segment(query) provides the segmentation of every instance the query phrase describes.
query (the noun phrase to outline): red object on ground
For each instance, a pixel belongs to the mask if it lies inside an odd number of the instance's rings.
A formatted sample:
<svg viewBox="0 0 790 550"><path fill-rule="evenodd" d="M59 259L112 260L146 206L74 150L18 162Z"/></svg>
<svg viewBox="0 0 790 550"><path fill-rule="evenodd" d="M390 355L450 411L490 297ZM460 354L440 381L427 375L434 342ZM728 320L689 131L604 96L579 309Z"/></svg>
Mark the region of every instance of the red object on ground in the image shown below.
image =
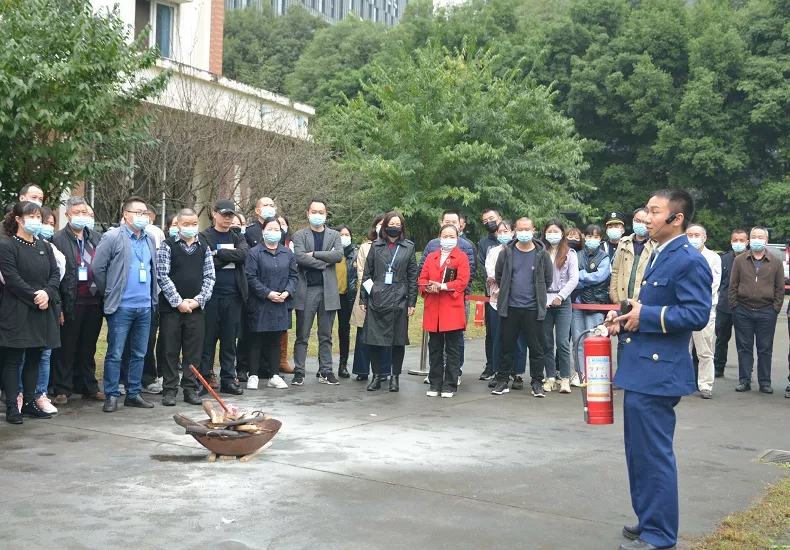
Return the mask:
<svg viewBox="0 0 790 550"><path fill-rule="evenodd" d="M585 339L583 344L584 348L585 376L586 385L582 389L586 394L586 399L589 417L586 421L590 424L613 424L613 396L611 344L609 337L593 335Z"/></svg>
<svg viewBox="0 0 790 550"><path fill-rule="evenodd" d="M479 327L483 326L484 322L484 306L483 302L476 301L474 322L475 326Z"/></svg>

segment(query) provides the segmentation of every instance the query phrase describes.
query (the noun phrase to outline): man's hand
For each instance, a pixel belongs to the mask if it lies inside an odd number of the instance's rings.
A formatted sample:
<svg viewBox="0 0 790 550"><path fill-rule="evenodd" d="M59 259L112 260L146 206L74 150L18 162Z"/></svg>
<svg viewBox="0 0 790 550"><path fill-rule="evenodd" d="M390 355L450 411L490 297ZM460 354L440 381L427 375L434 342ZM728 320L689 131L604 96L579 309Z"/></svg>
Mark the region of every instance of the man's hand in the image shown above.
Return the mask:
<svg viewBox="0 0 790 550"><path fill-rule="evenodd" d="M408 307L407 311L407 315L410 316L412 316L415 312L415 307Z"/></svg>
<svg viewBox="0 0 790 550"><path fill-rule="evenodd" d="M59 318L59 323L62 327L64 325L65 321L64 315L61 311Z"/></svg>
<svg viewBox="0 0 790 550"><path fill-rule="evenodd" d="M552 307L557 307L561 305L562 303L562 301L560 297L558 296L556 297L555 297L551 304Z"/></svg>
<svg viewBox="0 0 790 550"><path fill-rule="evenodd" d="M192 311L196 311L195 310L200 308L200 303L195 299L186 299L185 301L189 306Z"/></svg>
<svg viewBox="0 0 790 550"><path fill-rule="evenodd" d="M641 303L633 299L629 299L628 302L632 308L630 312L615 318L614 323L624 323L624 329L630 332L634 332L638 331L639 325L639 319L641 311Z"/></svg>
<svg viewBox="0 0 790 550"><path fill-rule="evenodd" d="M360 310L364 313L366 313L366 305L362 304L359 304L359 306Z"/></svg>
<svg viewBox="0 0 790 550"><path fill-rule="evenodd" d="M187 300L183 300L177 307L178 311L182 313L191 313L192 309L191 308L187 302Z"/></svg>
<svg viewBox="0 0 790 550"><path fill-rule="evenodd" d="M604 325L607 329L609 331L609 335L613 336L618 334L620 331L620 324L615 322L617 315L617 311L609 311L605 319Z"/></svg>

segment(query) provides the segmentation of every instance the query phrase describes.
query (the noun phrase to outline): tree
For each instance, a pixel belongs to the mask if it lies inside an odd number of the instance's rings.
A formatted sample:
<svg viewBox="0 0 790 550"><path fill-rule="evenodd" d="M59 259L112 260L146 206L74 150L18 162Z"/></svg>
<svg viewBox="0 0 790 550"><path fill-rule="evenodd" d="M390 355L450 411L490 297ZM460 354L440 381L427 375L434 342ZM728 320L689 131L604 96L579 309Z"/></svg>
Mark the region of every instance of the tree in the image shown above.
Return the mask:
<svg viewBox="0 0 790 550"><path fill-rule="evenodd" d="M55 204L63 192L108 170L129 170L128 153L133 147L148 141L149 117L137 117L137 109L143 100L155 97L166 85L168 75L164 73L150 78L140 74L155 64L158 54L156 50L145 48L145 33L133 42L129 30L115 12L95 13L88 0L10 0L0 5L0 40L5 45L0 52L0 168L2 199L13 200L19 188L33 182L44 190L48 203Z"/></svg>
<svg viewBox="0 0 790 550"><path fill-rule="evenodd" d="M552 106L553 91L522 77L518 66L505 79L494 76L495 59L489 54L470 55L466 49L453 53L433 43L410 54L403 53L395 68L373 67L371 78L363 84L363 92L324 118L319 136L339 151L339 167L362 178L354 196L366 214L365 222L377 212L397 209L407 216L413 234L422 239L434 236L442 209L454 207L477 213L487 206L498 207L505 217L532 215L537 223L570 207L585 212L589 209L575 200L580 192L589 190L578 178L585 168L582 149L584 142L576 137L572 122Z"/></svg>

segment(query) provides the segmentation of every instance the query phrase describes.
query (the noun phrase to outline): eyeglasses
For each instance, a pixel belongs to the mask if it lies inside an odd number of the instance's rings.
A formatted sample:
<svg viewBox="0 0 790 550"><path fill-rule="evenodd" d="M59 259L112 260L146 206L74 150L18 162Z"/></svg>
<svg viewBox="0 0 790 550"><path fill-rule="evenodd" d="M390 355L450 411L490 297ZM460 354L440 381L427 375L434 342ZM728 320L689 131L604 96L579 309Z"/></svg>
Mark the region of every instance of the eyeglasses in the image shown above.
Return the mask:
<svg viewBox="0 0 790 550"><path fill-rule="evenodd" d="M134 215L147 215L147 212L144 210L133 211L129 210L125 210L125 212L130 213Z"/></svg>

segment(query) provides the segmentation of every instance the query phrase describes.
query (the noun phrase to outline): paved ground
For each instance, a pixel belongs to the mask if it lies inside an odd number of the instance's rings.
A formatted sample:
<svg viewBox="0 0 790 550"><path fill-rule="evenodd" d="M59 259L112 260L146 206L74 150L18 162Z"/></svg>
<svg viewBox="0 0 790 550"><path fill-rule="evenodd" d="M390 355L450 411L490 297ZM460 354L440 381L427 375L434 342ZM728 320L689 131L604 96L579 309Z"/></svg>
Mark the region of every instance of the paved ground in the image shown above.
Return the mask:
<svg viewBox="0 0 790 550"><path fill-rule="evenodd" d="M482 341L467 342L467 375L458 395L451 400L427 399L421 378L404 375L401 394L365 393L363 383L344 381L338 388L319 385L311 375L303 388L251 391L233 403L268 410L285 423L272 448L249 463L228 462L206 463L207 452L170 420L175 411L203 417L198 407L157 408L102 414L99 404L73 403L52 421L28 421L21 427L0 424L0 539L18 548L199 548L209 544L226 549L442 548L617 549L621 524L632 521L622 443L621 395L617 395L615 426L587 426L582 421L580 395L549 394L543 401L518 391L502 397L491 396L485 384L476 380L483 357ZM786 425L790 404L780 391L770 397L759 393L735 394L735 354L732 350L726 379L717 379L713 402L690 396L679 405L676 441L681 483L682 536L701 536L731 511L747 507L766 483L781 477L780 469L754 461L763 449L789 447ZM774 386L782 391L787 380L787 319L782 315L777 329ZM407 352L407 366L415 366L418 349Z"/></svg>

